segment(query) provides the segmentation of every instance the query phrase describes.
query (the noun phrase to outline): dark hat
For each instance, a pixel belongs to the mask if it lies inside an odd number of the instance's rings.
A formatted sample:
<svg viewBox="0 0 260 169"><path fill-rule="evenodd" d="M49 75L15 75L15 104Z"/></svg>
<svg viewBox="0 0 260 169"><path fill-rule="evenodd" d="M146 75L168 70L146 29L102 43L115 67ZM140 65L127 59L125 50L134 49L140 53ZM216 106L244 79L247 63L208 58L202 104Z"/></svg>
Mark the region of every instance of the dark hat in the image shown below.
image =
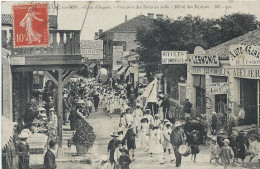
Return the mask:
<svg viewBox="0 0 260 169"><path fill-rule="evenodd" d="M49 143L50 148L54 147L57 143L56 141L52 140L50 140Z"/></svg>
<svg viewBox="0 0 260 169"><path fill-rule="evenodd" d="M225 109L228 111L232 111L232 109L230 108Z"/></svg>
<svg viewBox="0 0 260 169"><path fill-rule="evenodd" d="M141 118L141 122L144 122L149 120L147 118L143 118L142 120Z"/></svg>
<svg viewBox="0 0 260 169"><path fill-rule="evenodd" d="M118 133L117 135L116 132L113 132L113 134L109 136L114 137L119 137Z"/></svg>
<svg viewBox="0 0 260 169"><path fill-rule="evenodd" d="M127 149L124 147L118 150L122 151L120 152L125 152L127 155L129 153Z"/></svg>

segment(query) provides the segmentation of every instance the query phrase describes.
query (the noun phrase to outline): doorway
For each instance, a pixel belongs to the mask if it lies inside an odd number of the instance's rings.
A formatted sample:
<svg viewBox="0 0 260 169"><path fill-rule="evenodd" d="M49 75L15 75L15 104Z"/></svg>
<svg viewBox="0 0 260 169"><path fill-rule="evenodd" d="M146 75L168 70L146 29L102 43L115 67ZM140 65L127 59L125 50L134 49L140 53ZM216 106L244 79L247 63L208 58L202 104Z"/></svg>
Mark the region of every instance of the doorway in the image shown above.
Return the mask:
<svg viewBox="0 0 260 169"><path fill-rule="evenodd" d="M244 108L246 114L245 119L245 124L257 124L257 80L253 79L240 79L240 103Z"/></svg>

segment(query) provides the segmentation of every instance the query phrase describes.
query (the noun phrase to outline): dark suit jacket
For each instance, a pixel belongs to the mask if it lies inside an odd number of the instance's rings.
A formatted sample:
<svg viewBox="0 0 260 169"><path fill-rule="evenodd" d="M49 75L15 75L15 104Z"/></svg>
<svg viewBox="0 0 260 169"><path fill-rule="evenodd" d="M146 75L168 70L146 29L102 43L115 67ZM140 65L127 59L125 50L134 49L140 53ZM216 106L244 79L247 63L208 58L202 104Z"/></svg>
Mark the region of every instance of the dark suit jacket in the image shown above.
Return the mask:
<svg viewBox="0 0 260 169"><path fill-rule="evenodd" d="M51 150L47 150L47 151L44 158L44 168L47 169L56 169L57 166L55 160L55 156L52 152Z"/></svg>

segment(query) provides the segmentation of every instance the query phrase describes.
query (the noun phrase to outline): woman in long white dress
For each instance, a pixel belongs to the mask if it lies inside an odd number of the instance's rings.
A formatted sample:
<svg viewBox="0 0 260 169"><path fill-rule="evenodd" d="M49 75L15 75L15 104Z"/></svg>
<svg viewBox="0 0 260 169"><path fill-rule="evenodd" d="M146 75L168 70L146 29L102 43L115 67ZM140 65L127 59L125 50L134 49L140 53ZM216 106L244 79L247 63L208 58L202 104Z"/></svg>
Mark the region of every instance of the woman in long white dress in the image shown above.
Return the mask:
<svg viewBox="0 0 260 169"><path fill-rule="evenodd" d="M30 7L29 6L28 11L23 19L20 23L21 28L22 27L25 27L26 31L26 42L27 40L28 44L30 44L35 41L39 43L40 43L42 35L42 34L39 33L34 30L33 27L34 20L41 21L43 21L43 19L41 19L35 16L37 14L39 14L39 12L36 12L32 11L32 7ZM36 22L35 24L37 24Z"/></svg>

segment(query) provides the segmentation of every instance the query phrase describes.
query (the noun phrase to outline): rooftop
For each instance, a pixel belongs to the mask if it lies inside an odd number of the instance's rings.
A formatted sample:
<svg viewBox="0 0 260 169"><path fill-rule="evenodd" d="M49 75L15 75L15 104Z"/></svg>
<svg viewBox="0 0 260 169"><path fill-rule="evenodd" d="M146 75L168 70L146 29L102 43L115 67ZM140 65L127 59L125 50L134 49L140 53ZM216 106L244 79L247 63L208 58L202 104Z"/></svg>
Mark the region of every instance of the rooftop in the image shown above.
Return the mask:
<svg viewBox="0 0 260 169"><path fill-rule="evenodd" d="M142 26L149 27L151 26L153 22L151 22L153 21L146 16L144 15L140 15L138 16L133 18L114 27L110 29L109 29L101 34L101 36L109 32L137 32L137 29Z"/></svg>
<svg viewBox="0 0 260 169"><path fill-rule="evenodd" d="M2 27L3 25L12 26L13 24L13 19L12 14L3 14L1 15L2 19ZM49 15L48 17L49 27L52 28L57 29L57 16L55 15Z"/></svg>
<svg viewBox="0 0 260 169"><path fill-rule="evenodd" d="M220 59L229 59L229 46L232 45L236 44L245 45L256 45L254 46L260 45L260 29L256 29L258 30L251 31L243 35L230 40L226 42L216 46L207 50L205 50L209 53L217 53L219 55Z"/></svg>

